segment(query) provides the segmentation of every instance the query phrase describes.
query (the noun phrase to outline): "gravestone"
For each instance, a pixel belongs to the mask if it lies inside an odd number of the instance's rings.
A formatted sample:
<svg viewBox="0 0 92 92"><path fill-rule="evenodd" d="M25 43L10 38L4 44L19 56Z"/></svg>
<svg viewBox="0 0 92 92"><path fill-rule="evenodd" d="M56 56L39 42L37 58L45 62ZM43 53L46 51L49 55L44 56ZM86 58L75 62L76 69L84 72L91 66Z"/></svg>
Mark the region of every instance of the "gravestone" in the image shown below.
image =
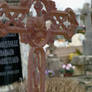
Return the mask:
<svg viewBox="0 0 92 92"><path fill-rule="evenodd" d="M20 51L19 38L18 34L8 34L8 35L2 38L0 38L0 86L3 85L7 85L12 83L16 81L19 81L22 77L22 73L21 60Z"/></svg>
<svg viewBox="0 0 92 92"><path fill-rule="evenodd" d="M92 60L91 62L92 58L92 17L91 19L92 7L91 9L88 3L87 5L86 3L85 8L82 12L83 15L85 15L85 19L86 29L86 39L84 40L83 49L84 53L83 53L85 56L85 63L88 63L89 60L90 63L89 64L85 64L85 71L86 71L90 72L88 71L92 72ZM92 1L91 0L91 2L92 2ZM91 58L91 59L90 60L90 58Z"/></svg>
<svg viewBox="0 0 92 92"><path fill-rule="evenodd" d="M85 6L83 7L85 7L82 11L82 15L86 16L85 17L86 31L86 35L85 33L86 38L83 43L83 55L81 56L74 57L72 61L72 64L75 64L75 66L78 66L80 62L83 67L84 65L84 73L88 75L92 75L92 17L91 19L92 8L89 7L89 4L85 4Z"/></svg>
<svg viewBox="0 0 92 92"><path fill-rule="evenodd" d="M5 76L1 77L3 76L0 76L0 81L1 79L0 84L0 92L12 92L16 91L17 92L15 86L13 86L16 84L18 86L17 88L21 86L17 83L15 82L21 79L22 77L22 69L21 62L20 51L20 47L18 46L20 46L19 42L19 38L18 34L15 34L17 36L13 37L14 36L14 34L10 34L6 36L9 36L6 38L10 38L8 39L9 41L11 37L11 40L13 38L13 40L17 40L18 44L17 42L17 45L12 48L14 52L15 51L17 52L15 53L14 53L16 57L16 65L12 63L13 64L8 65L4 66L3 65L0 66L0 70L1 70L1 66L4 68L6 67L6 69L9 65L10 71L9 69L10 72L11 70L12 69L14 70L12 70L14 73L15 70L15 74L13 74ZM0 0L0 2L6 1L9 5L16 5L14 6L18 5L20 0ZM6 72L3 70L2 71L0 71L0 74L2 72ZM12 60L13 58L12 54L11 56L10 56ZM5 85L7 84L11 84L12 85ZM14 82L15 84L13 85L12 83ZM10 64L12 62L11 60ZM13 67L11 68L10 67Z"/></svg>
<svg viewBox="0 0 92 92"><path fill-rule="evenodd" d="M83 15L85 15L85 19L86 29L86 39L84 41L83 45L83 49L84 53L82 54L87 55L92 55L92 24L91 20L92 22L91 16L91 12L88 4L86 4L86 6L84 10L83 12L82 10Z"/></svg>

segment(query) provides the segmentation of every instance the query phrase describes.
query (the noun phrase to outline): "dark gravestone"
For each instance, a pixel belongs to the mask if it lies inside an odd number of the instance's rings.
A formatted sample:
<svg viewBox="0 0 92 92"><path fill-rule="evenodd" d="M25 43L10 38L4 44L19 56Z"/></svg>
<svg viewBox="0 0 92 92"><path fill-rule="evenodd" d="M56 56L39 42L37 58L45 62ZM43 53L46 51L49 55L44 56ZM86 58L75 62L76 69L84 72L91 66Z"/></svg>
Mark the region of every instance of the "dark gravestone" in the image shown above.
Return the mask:
<svg viewBox="0 0 92 92"><path fill-rule="evenodd" d="M22 73L21 58L20 51L19 38L18 34L8 34L8 35L2 38L0 38L0 86L3 85L7 85L12 83L16 81L20 81L18 80L22 79Z"/></svg>

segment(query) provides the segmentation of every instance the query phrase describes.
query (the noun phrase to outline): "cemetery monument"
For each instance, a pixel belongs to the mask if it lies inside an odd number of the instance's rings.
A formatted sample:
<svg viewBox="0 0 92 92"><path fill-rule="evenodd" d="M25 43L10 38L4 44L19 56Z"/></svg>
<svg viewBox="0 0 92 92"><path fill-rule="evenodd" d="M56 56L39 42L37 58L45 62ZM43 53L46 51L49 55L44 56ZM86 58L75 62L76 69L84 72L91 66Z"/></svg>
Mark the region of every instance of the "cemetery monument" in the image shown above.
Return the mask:
<svg viewBox="0 0 92 92"><path fill-rule="evenodd" d="M75 32L76 27L77 29L78 24L76 20L75 14L72 9L68 8L63 11L58 11L55 5L55 2L51 0L20 0L20 2L18 6L17 7L13 5L13 6L8 5L6 2L1 2L0 5L0 14L1 18L4 14L8 20L4 24L1 19L0 22L0 36L2 37L8 34L9 33L19 33L21 37L21 41L24 43L28 43L31 47L29 55L28 66L28 79L27 92L45 92L45 66L46 64L45 53L43 49L43 47L44 45L53 43L54 37L57 35L64 35L65 38L69 40L73 35ZM28 16L29 11L30 13L30 8L32 7L32 5L36 12L36 16ZM49 29L46 28L46 23L47 21L51 21L51 25ZM26 16L27 18L26 24L22 21L25 19Z"/></svg>

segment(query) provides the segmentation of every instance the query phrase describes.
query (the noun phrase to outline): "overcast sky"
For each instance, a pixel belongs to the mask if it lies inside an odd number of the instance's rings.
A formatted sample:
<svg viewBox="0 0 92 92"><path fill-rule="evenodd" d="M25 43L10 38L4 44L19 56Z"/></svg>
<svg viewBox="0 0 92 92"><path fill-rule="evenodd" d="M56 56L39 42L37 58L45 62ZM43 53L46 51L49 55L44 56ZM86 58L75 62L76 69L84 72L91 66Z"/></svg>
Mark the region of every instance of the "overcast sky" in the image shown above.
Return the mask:
<svg viewBox="0 0 92 92"><path fill-rule="evenodd" d="M89 2L90 4L91 0L52 0L56 2L56 5L58 9L64 9L68 7L69 7L75 10L79 8L82 8L84 3Z"/></svg>

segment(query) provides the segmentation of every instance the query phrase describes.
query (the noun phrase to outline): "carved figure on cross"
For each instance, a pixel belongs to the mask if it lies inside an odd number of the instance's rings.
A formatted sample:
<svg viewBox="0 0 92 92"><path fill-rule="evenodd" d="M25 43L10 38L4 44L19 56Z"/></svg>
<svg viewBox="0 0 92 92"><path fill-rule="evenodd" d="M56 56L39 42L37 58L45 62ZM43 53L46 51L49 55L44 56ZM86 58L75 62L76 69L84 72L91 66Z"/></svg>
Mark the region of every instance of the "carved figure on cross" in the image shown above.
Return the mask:
<svg viewBox="0 0 92 92"><path fill-rule="evenodd" d="M66 11L61 11L57 10L56 5L55 7L55 2L51 0L20 0L20 5L16 7L14 6L9 6L6 2L2 3L0 3L0 16L3 16L5 13L5 15L7 19L8 20L3 23L1 19L0 22L0 36L4 36L9 33L19 33L21 38L21 40L22 42L30 44L31 47L29 55L28 66L28 79L27 92L45 92L45 66L46 64L45 53L43 49L43 45L44 47L46 43L47 44L51 43L54 41L54 37L57 35L62 35L67 39L71 39L71 38L75 32L76 27L77 29L78 24L76 20L76 18L75 14L72 9L68 8L64 10ZM34 7L32 8L34 8L36 12L36 16L27 16L30 11L30 9L33 5ZM49 21L51 22L51 25L49 29L46 28L46 22ZM26 16L27 18L27 20L26 25L23 21Z"/></svg>

